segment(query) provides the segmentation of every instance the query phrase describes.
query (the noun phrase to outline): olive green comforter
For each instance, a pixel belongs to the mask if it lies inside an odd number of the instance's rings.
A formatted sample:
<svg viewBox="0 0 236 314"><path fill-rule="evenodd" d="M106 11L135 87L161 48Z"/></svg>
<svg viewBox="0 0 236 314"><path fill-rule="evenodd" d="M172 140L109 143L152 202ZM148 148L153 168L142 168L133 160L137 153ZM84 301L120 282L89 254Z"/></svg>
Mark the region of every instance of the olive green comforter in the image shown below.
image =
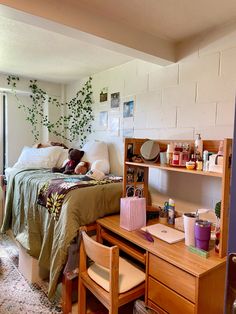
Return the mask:
<svg viewBox="0 0 236 314"><path fill-rule="evenodd" d="M56 177L61 177L66 175L52 173L46 170L19 170L12 173L9 179L7 190L5 214L1 232L5 232L10 229L13 231L15 237L30 255L38 259L40 265L50 271L50 278L48 295L50 299L54 295L60 274L66 262L68 249L71 242L76 236L80 226L94 222L96 219L119 211L120 198L122 194L122 182L102 185L91 186L69 191L65 197L59 218L56 222L53 217L49 214L46 208L37 204L37 197L39 189L46 181Z"/></svg>

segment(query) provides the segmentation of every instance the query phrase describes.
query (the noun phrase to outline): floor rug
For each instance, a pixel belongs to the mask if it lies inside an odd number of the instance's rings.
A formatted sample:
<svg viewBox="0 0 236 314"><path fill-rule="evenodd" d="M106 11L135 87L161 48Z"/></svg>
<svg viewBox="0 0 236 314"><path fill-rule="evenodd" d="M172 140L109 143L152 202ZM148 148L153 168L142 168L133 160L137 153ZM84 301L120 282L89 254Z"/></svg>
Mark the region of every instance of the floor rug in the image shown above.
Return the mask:
<svg viewBox="0 0 236 314"><path fill-rule="evenodd" d="M9 237L5 235L0 235L0 314L17 314L21 313L28 314L57 314L62 313L60 304L56 301L52 302L49 301L46 294L47 288L47 283L44 282L36 284L30 284L22 275L18 270L18 252L17 247Z"/></svg>

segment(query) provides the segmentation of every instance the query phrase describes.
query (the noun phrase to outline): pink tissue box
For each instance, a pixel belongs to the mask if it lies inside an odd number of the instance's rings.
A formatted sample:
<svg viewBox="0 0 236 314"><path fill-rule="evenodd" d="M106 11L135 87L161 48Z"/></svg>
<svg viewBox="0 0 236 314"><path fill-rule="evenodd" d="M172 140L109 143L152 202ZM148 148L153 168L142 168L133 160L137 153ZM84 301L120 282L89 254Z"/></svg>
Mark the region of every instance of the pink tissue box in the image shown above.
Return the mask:
<svg viewBox="0 0 236 314"><path fill-rule="evenodd" d="M124 197L126 198L121 198L120 203L120 227L121 227L129 231L135 230L145 226L146 224L146 199L144 198L132 197Z"/></svg>

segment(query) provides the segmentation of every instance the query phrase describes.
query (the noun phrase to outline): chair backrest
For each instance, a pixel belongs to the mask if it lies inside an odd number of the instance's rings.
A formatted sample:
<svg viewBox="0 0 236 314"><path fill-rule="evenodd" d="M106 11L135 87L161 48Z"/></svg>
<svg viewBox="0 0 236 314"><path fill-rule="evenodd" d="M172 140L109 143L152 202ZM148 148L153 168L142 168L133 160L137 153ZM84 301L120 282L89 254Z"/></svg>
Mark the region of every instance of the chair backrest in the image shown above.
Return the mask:
<svg viewBox="0 0 236 314"><path fill-rule="evenodd" d="M87 234L84 230L81 232L83 240L84 248L87 256L93 261L103 267L110 269L114 266L114 263L118 263L119 251L119 250L117 246L109 247L101 244L95 241L90 237ZM114 258L117 258L117 261L114 260Z"/></svg>
<svg viewBox="0 0 236 314"><path fill-rule="evenodd" d="M109 288L110 292L109 295L110 301L113 305L118 302L119 280L119 249L117 246L109 247L103 245L95 241L90 237L87 234L84 230L81 230L82 237L82 241L80 249L80 273L86 269L86 259L85 254L93 261L103 267L108 268L110 273L109 284Z"/></svg>

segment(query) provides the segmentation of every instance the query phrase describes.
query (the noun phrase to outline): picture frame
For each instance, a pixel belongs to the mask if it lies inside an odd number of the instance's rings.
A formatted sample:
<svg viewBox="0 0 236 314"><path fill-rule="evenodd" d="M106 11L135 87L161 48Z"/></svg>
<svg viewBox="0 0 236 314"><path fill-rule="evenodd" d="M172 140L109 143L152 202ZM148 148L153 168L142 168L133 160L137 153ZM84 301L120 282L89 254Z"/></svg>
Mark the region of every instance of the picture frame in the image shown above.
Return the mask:
<svg viewBox="0 0 236 314"><path fill-rule="evenodd" d="M103 128L107 128L108 124L108 112L106 111L100 111L99 116L99 126Z"/></svg>
<svg viewBox="0 0 236 314"><path fill-rule="evenodd" d="M114 93L112 93L111 96L111 107L112 109L117 108L121 107L120 106L120 93L118 92Z"/></svg>
<svg viewBox="0 0 236 314"><path fill-rule="evenodd" d="M106 102L108 99L108 89L109 88L105 87L101 90L99 97L100 95L100 102Z"/></svg>
<svg viewBox="0 0 236 314"><path fill-rule="evenodd" d="M128 143L127 146L127 158L130 162L131 161L134 154L134 147L133 143Z"/></svg>
<svg viewBox="0 0 236 314"><path fill-rule="evenodd" d="M123 103L123 118L129 118L134 116L134 102L132 99L131 101L127 101Z"/></svg>

